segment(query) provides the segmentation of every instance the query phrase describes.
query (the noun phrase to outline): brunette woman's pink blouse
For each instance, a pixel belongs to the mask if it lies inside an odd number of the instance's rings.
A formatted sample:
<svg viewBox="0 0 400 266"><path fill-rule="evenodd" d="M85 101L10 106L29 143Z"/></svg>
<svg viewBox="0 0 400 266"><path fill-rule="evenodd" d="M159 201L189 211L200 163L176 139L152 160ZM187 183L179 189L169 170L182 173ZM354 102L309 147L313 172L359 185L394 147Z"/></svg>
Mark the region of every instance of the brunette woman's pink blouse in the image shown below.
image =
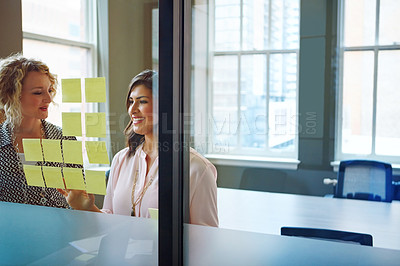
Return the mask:
<svg viewBox="0 0 400 266"><path fill-rule="evenodd" d="M128 147L122 150L116 154L112 162L110 174L107 187L107 193L105 197L102 211L108 213L127 215L131 215L132 207L132 190L135 177L137 174L137 181L134 196L135 201L142 192L145 185L150 179L154 179L144 194L141 202L135 207L136 216L150 218L148 208L154 208L158 209L158 157L155 161L146 175L147 163L145 159L147 155L143 152L141 144L133 156L128 157ZM217 173L216 168L205 158L193 149L190 149L190 223L193 224L213 226L218 226L217 195L217 184L216 186Z"/></svg>

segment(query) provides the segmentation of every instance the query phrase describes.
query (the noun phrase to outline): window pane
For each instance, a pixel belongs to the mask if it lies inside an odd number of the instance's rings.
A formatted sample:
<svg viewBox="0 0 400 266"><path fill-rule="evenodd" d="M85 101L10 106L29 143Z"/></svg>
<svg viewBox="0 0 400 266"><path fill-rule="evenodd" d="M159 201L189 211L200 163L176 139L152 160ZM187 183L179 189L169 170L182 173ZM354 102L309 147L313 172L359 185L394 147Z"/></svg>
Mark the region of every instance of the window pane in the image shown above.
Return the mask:
<svg viewBox="0 0 400 266"><path fill-rule="evenodd" d="M22 13L23 21L22 23L23 31L28 32L55 37L68 39L78 41L87 41L89 40L86 21L87 17L87 11L86 4L89 2L85 0L39 0L41 1L33 0L22 0Z"/></svg>
<svg viewBox="0 0 400 266"><path fill-rule="evenodd" d="M240 1L238 0L231 1L221 0L215 0L215 32L214 36L215 40L215 45L214 49L217 51L226 50L226 51L239 50L240 48Z"/></svg>
<svg viewBox="0 0 400 266"><path fill-rule="evenodd" d="M214 152L219 152L223 151L226 152L226 148L233 148L237 145L238 117L238 100L238 65L236 56L215 56L213 64L213 117L211 125L214 138L213 141L213 146ZM225 147L223 149L217 148L219 147Z"/></svg>
<svg viewBox="0 0 400 266"><path fill-rule="evenodd" d="M395 44L400 45L400 1L396 0L380 0L379 38L379 43L382 45L390 45Z"/></svg>
<svg viewBox="0 0 400 266"><path fill-rule="evenodd" d="M269 148L282 151L285 150L294 151L294 140L295 136L296 114L297 75L297 56L294 52L289 54L273 54L270 56L269 83L269 89L270 93L269 98Z"/></svg>
<svg viewBox="0 0 400 266"><path fill-rule="evenodd" d="M38 59L46 63L49 67L51 72L57 75L59 83L58 91L54 100L59 106L51 105L50 104L48 121L61 127L61 117L60 109L62 100L61 85L61 78L70 78L89 77L93 74L88 70L91 68L90 49L69 46L47 42L27 39L23 39L23 50L24 56ZM81 111L80 104L69 104L64 106L71 109L61 111Z"/></svg>
<svg viewBox="0 0 400 266"><path fill-rule="evenodd" d="M400 155L400 121L398 118L398 114L400 114L400 106L399 102L400 96L400 91L398 87L400 83L400 77L398 69L398 65L400 61L400 51L384 51L379 53L378 69L377 100L376 132L376 153L382 155Z"/></svg>
<svg viewBox="0 0 400 266"><path fill-rule="evenodd" d="M243 27L242 31L243 37L243 50L261 50L268 46L268 1L258 0L243 0Z"/></svg>
<svg viewBox="0 0 400 266"><path fill-rule="evenodd" d="M266 125L267 121L266 116L266 55L249 55L247 56L242 56L241 61L241 114L239 123L240 127L241 143L241 147L265 148L266 134Z"/></svg>
<svg viewBox="0 0 400 266"><path fill-rule="evenodd" d="M344 46L350 46L375 45L375 32L376 10L376 0L361 0L357 1L351 0L345 0L344 11Z"/></svg>
<svg viewBox="0 0 400 266"><path fill-rule="evenodd" d="M281 49L297 49L299 46L299 23L300 17L299 4L299 0L294 0L276 1L276 0L271 2L270 7L270 17L269 19L271 24L269 28L270 30L270 44L264 48Z"/></svg>
<svg viewBox="0 0 400 266"><path fill-rule="evenodd" d="M342 119L342 141L341 145L343 153L362 154L370 154L372 143L372 131L373 85L373 73L374 59L373 52L346 52L344 55L343 78Z"/></svg>

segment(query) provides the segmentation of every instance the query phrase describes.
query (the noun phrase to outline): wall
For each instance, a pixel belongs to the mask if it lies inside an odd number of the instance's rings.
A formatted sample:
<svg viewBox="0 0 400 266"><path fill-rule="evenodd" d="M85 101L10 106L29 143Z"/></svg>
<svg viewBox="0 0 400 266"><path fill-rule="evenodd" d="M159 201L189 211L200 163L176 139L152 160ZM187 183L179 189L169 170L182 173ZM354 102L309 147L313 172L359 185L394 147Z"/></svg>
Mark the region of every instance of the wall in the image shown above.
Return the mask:
<svg viewBox="0 0 400 266"><path fill-rule="evenodd" d="M0 28L0 58L6 57L13 53L20 52L22 51L22 31L21 8L21 2L18 0L0 0L0 25L2 25Z"/></svg>
<svg viewBox="0 0 400 266"><path fill-rule="evenodd" d="M108 95L111 150L112 155L125 147L125 139L123 133L124 128L129 120L126 110L125 105L129 82L134 76L143 70L151 67L151 33L151 17L149 14L153 1L137 0L113 0L108 2L108 75L109 88Z"/></svg>

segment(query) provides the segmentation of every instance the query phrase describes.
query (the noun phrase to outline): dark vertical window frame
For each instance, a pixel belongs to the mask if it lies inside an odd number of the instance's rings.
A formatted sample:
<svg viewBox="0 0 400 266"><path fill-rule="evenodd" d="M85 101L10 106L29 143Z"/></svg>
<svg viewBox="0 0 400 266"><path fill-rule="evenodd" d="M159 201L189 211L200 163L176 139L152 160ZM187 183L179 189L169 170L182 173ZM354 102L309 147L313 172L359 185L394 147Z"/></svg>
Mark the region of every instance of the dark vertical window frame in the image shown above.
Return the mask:
<svg viewBox="0 0 400 266"><path fill-rule="evenodd" d="M191 3L184 3L191 1L175 0L164 0L159 2L159 146L159 233L159 261L159 265L183 265L183 223L189 221L188 200L189 146L185 145L188 139L184 128L189 108L190 90L190 49L190 34L186 31L191 28L190 20L185 21L186 17L190 19L191 9Z"/></svg>

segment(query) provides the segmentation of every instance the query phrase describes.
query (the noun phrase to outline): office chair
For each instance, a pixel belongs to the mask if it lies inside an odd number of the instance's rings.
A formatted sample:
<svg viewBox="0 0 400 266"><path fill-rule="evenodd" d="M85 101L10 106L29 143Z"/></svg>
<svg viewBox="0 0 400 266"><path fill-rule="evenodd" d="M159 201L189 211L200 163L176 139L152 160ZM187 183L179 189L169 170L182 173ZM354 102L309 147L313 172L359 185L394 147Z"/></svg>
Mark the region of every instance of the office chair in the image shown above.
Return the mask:
<svg viewBox="0 0 400 266"><path fill-rule="evenodd" d="M339 166L338 177L335 194L334 197L339 198L343 198L367 200L388 202L392 201L393 194L392 175L392 169L391 165L383 162L367 160L348 160L346 161L341 161Z"/></svg>
<svg viewBox="0 0 400 266"><path fill-rule="evenodd" d="M335 230L324 229L316 228L289 227L281 227L281 235L289 236L304 237L316 239L335 241L342 242L348 242L354 244L359 244L369 246L373 246L373 239L371 235L367 234L351 232Z"/></svg>

